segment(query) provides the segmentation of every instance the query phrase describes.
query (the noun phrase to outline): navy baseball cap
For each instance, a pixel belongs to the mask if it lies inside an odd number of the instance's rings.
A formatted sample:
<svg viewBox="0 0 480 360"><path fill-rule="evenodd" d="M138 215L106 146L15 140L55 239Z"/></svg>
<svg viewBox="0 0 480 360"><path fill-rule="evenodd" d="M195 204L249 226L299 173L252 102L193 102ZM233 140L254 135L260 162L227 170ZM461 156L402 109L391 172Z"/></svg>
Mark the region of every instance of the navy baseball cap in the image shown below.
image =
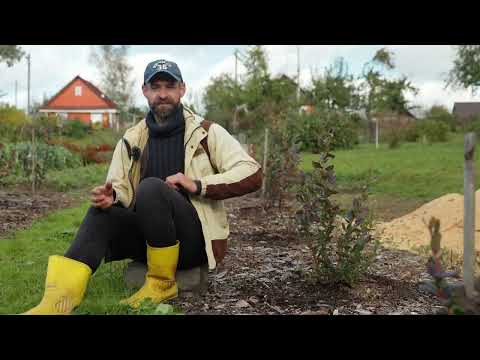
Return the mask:
<svg viewBox="0 0 480 360"><path fill-rule="evenodd" d="M160 73L164 73L168 74L178 81L183 82L182 76L179 68L177 64L173 62L161 59L162 60L157 60L149 63L146 68L144 74L144 82L145 84L151 81L155 75Z"/></svg>

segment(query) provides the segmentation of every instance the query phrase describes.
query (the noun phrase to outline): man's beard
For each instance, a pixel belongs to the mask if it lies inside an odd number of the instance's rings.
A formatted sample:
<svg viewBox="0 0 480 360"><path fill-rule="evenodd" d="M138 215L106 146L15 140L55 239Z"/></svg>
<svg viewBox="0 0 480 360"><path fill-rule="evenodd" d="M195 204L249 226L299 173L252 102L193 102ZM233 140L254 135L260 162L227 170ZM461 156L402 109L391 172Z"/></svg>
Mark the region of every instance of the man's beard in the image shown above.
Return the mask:
<svg viewBox="0 0 480 360"><path fill-rule="evenodd" d="M167 118L177 110L180 105L180 102L175 104L173 103L168 103L160 104L158 103L150 104L150 108L153 112L157 121L158 122L162 122L166 121ZM171 105L167 107L166 107L162 109L159 108L159 105Z"/></svg>

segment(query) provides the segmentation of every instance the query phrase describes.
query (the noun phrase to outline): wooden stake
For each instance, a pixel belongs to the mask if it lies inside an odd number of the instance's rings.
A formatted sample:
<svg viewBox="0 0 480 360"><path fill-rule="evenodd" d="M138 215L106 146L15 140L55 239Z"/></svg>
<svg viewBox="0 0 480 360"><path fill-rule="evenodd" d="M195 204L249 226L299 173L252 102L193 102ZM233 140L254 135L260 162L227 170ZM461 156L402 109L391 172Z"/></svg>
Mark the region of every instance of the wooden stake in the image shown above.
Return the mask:
<svg viewBox="0 0 480 360"><path fill-rule="evenodd" d="M32 119L32 148L31 146L32 152L32 193L35 194L36 188L36 183L35 185L36 179L36 154L35 135L35 130L33 118Z"/></svg>
<svg viewBox="0 0 480 360"><path fill-rule="evenodd" d="M464 150L465 165L464 166L464 263L463 267L464 273L464 284L467 298L472 299L475 295L474 283L475 279L475 273L474 275L475 265L475 184L474 163L475 141L476 143L475 133L472 132L465 135Z"/></svg>
<svg viewBox="0 0 480 360"><path fill-rule="evenodd" d="M264 173L262 184L262 195L263 199L265 197L266 185L267 168L268 150L268 139L269 131L267 127L265 130L264 148L263 163L263 175Z"/></svg>

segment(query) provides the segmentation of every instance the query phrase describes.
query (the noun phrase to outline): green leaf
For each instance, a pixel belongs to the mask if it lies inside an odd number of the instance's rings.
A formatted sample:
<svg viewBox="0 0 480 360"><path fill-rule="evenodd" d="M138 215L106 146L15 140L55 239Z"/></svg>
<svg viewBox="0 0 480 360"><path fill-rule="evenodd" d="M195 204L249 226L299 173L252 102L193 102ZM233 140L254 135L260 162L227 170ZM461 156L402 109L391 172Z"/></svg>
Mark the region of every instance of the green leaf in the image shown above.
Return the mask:
<svg viewBox="0 0 480 360"><path fill-rule="evenodd" d="M162 303L157 306L154 312L154 314L159 315L170 315L174 313L174 309L172 305Z"/></svg>

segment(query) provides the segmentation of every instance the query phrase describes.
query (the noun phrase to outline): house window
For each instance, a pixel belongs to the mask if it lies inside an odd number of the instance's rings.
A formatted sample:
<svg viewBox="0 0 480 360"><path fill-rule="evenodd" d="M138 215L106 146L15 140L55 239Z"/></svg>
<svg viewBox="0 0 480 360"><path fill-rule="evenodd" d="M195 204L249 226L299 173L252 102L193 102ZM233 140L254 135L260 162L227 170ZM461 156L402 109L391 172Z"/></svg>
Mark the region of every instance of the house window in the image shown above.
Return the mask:
<svg viewBox="0 0 480 360"><path fill-rule="evenodd" d="M75 89L75 96L81 96L82 94L82 87L80 86L76 86Z"/></svg>
<svg viewBox="0 0 480 360"><path fill-rule="evenodd" d="M94 124L102 123L102 120L103 118L101 113L92 113L91 116L91 122Z"/></svg>

